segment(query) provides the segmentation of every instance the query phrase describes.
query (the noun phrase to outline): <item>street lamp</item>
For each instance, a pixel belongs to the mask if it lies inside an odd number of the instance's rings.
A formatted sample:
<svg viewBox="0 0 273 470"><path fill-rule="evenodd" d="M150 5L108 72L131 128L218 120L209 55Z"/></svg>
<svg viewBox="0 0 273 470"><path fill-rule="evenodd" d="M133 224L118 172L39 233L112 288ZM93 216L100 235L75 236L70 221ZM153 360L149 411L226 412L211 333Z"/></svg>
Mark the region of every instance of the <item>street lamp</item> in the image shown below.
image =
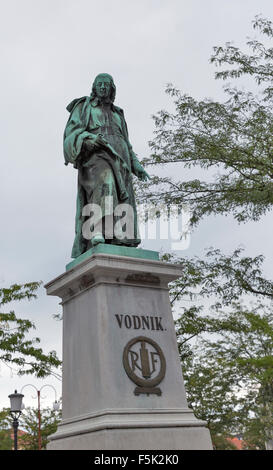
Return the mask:
<svg viewBox="0 0 273 470"><path fill-rule="evenodd" d="M59 410L60 406L59 400L58 402L57 399L57 394L56 390L54 386L50 384L46 384L41 387L38 391L37 387L32 384L27 384L22 387L21 392L22 392L25 387L29 386L33 387L36 391L38 400L38 450L41 450L42 446L41 433L41 416L40 403L41 393L42 389L46 387L50 387L54 390L55 394L55 400L53 404L53 408L55 411ZM24 408L24 406L22 403L22 408Z"/></svg>
<svg viewBox="0 0 273 470"><path fill-rule="evenodd" d="M22 400L24 396L23 394L19 393L18 394L16 389L14 393L14 394L9 395L10 401L10 413L13 419L14 440L14 450L17 450L17 433L19 422L18 420L21 414L22 406Z"/></svg>

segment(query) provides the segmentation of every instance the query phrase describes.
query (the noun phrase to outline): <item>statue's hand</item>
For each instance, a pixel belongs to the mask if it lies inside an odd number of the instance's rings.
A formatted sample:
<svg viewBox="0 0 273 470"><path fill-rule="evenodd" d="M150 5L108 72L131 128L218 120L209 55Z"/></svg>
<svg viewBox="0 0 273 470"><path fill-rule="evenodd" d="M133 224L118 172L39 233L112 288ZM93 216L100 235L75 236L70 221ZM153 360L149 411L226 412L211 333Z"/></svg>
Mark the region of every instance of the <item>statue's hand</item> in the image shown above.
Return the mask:
<svg viewBox="0 0 273 470"><path fill-rule="evenodd" d="M92 152L93 151L95 147L94 142L90 139L86 138L84 141L84 150L88 152Z"/></svg>
<svg viewBox="0 0 273 470"><path fill-rule="evenodd" d="M99 134L94 137L95 138L89 137L87 137L84 141L84 150L88 152L92 152L95 150L93 149L100 148L106 146L107 146L107 142L104 138L102 134Z"/></svg>
<svg viewBox="0 0 273 470"><path fill-rule="evenodd" d="M104 138L102 134L98 134L95 139L94 143L95 147L103 147L108 145L108 143Z"/></svg>
<svg viewBox="0 0 273 470"><path fill-rule="evenodd" d="M143 169L145 168L139 167L137 171L138 173L137 175L140 180L142 181L146 181L150 179L151 179L147 172Z"/></svg>

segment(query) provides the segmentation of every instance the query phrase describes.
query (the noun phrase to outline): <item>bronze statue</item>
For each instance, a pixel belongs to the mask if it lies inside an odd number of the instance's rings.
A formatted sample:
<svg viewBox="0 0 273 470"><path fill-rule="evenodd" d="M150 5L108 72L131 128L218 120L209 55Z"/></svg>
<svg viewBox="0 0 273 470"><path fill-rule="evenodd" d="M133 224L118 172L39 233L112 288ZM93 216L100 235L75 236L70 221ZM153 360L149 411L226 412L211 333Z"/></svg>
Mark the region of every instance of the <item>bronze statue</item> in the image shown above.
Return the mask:
<svg viewBox="0 0 273 470"><path fill-rule="evenodd" d="M93 83L91 95L73 100L66 108L71 113L64 132L64 148L65 164L72 163L78 170L78 187L76 221L76 234L71 256L75 258L89 249L99 243L109 243L136 247L140 242L137 233L137 220L135 199L132 183L132 174L145 181L149 177L134 153L128 137L128 132L123 110L113 104L115 99L116 89L113 79L109 74L104 73L98 75ZM118 206L122 208L131 207L133 215L131 237L124 237L120 230L109 231L110 221L115 225L121 214L116 215ZM97 205L101 208L101 215L93 217L92 233L89 239L84 236L83 228L87 213L83 210L88 204Z"/></svg>

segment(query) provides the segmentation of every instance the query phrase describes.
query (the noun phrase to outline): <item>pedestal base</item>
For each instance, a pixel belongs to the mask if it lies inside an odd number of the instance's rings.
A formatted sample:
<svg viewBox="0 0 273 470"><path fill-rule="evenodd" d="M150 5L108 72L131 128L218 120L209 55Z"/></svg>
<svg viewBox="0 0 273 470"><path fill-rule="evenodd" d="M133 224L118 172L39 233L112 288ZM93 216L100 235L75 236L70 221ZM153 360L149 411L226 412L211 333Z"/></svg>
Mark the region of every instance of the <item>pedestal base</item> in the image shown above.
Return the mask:
<svg viewBox="0 0 273 470"><path fill-rule="evenodd" d="M179 277L182 268L155 260L129 257L127 247L125 256L99 252L74 265L65 273L46 285L48 295L57 295L62 298L63 314L63 417L56 433L50 437L49 450L74 449L118 450L141 449L211 449L210 437L204 422L197 420L187 405L169 298L168 283Z"/></svg>
<svg viewBox="0 0 273 470"><path fill-rule="evenodd" d="M101 422L102 426L101 430L90 432L80 432L78 426L71 426L70 431L62 436L62 425L59 429L57 439L57 434L47 447L48 450L147 450L208 450L212 448L209 432L205 428L203 423L198 424L197 419L194 423L185 421L182 425L181 421L179 426L173 425L157 425L143 421L143 427L134 428L124 427L123 429L124 424L115 422L115 429L111 428L111 424L106 422Z"/></svg>

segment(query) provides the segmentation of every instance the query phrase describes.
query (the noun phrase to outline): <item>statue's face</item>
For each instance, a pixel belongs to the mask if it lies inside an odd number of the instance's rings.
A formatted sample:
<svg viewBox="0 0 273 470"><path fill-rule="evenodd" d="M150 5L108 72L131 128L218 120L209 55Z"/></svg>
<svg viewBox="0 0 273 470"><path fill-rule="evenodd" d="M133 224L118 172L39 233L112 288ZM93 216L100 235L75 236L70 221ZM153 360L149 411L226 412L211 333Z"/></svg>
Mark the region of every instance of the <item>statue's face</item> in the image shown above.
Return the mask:
<svg viewBox="0 0 273 470"><path fill-rule="evenodd" d="M95 86L96 93L98 97L103 99L109 98L111 89L111 79L107 77L101 76L102 77L99 76L96 81Z"/></svg>

